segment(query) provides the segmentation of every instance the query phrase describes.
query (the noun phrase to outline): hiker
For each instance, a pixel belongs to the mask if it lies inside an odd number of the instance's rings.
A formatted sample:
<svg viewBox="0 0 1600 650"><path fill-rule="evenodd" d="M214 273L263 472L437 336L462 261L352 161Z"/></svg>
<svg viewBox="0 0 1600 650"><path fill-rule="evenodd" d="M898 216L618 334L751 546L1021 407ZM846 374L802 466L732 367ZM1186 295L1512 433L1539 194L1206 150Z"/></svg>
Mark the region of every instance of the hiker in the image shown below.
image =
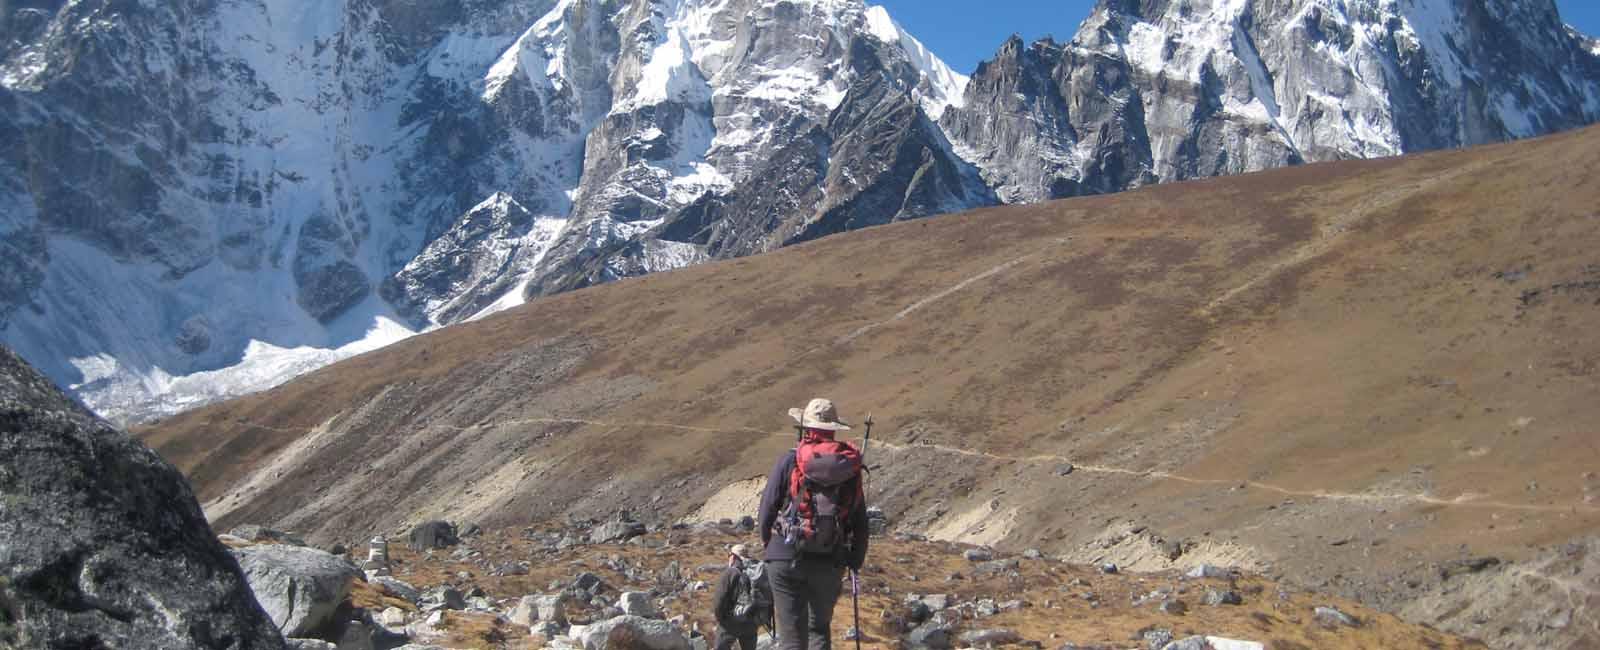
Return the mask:
<svg viewBox="0 0 1600 650"><path fill-rule="evenodd" d="M801 433L796 449L781 456L770 472L760 505L758 523L763 542L765 563L773 594L776 630L782 650L831 650L830 624L835 604L841 593L845 569L860 570L867 552L868 536L865 499L861 479L861 454L852 444L834 440L836 432L851 429L839 420L833 402L815 397L803 410L794 407L788 411Z"/></svg>
<svg viewBox="0 0 1600 650"><path fill-rule="evenodd" d="M727 567L720 578L713 599L718 630L715 650L733 650L736 640L741 650L755 650L760 625L771 627L772 607L771 591L761 563L750 560L745 544L736 544L731 549Z"/></svg>

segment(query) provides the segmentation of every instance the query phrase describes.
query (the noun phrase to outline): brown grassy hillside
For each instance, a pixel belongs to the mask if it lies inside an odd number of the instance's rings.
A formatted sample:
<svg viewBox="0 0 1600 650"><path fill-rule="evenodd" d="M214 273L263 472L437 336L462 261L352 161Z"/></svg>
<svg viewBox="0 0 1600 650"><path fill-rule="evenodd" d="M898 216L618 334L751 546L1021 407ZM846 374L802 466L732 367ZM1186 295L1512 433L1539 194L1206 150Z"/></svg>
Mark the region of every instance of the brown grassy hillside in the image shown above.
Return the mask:
<svg viewBox="0 0 1600 650"><path fill-rule="evenodd" d="M1511 559L1597 531L1600 520L1600 336L1600 128L1518 143L1386 160L1317 165L1036 205L989 209L849 233L755 257L696 267L544 299L485 320L441 330L335 365L273 390L177 416L144 430L146 439L188 473L219 524L272 523L326 536L354 535L433 515L507 525L626 506L667 519L692 511L727 484L761 474L789 441L784 410L815 394L835 398L847 420L875 414L872 492L899 525L948 539L1164 562L1115 532L1136 523L1205 557L1221 557L1372 601L1412 598L1438 585L1437 563L1483 553Z"/></svg>

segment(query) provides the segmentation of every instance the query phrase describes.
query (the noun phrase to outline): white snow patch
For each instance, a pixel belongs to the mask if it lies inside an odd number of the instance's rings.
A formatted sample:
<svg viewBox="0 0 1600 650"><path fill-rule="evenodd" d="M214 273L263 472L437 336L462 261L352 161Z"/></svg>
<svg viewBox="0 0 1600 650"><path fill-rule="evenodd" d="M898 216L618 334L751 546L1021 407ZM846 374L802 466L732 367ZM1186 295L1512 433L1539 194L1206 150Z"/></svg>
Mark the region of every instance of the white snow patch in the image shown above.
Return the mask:
<svg viewBox="0 0 1600 650"><path fill-rule="evenodd" d="M673 29L668 32L666 40L655 48L648 63L644 65L633 95L613 109L614 114L627 112L641 107L671 102L691 104L707 102L711 99L711 90L704 77L691 59L690 52L682 30Z"/></svg>
<svg viewBox="0 0 1600 650"><path fill-rule="evenodd" d="M652 273L682 268L706 261L710 258L697 246L689 243L654 240L646 243L645 252L642 261L643 266Z"/></svg>
<svg viewBox="0 0 1600 650"><path fill-rule="evenodd" d="M1381 0L1380 9L1386 14L1399 16L1402 20L1402 33L1410 33L1420 42L1434 70L1452 87L1460 87L1466 69L1447 39L1462 41L1459 14L1454 8L1453 0ZM1373 30L1381 28L1377 25L1372 25Z"/></svg>
<svg viewBox="0 0 1600 650"><path fill-rule="evenodd" d="M391 319L380 317L373 321L365 336L342 346L330 349L307 346L286 348L255 340L249 342L239 363L225 368L174 377L158 366L142 372L122 367L111 355L104 354L68 360L71 364L84 372L84 383L71 386L74 391L81 391L92 382L101 382L95 391L79 392L86 406L108 417L118 417L128 405L120 397L130 392L142 392L150 397L139 405L141 411L152 413L174 413L216 401L269 389L310 371L362 353L377 349L412 336L415 332Z"/></svg>
<svg viewBox="0 0 1600 650"><path fill-rule="evenodd" d="M933 119L937 120L948 106L964 107L964 91L970 78L954 71L944 62L892 19L883 6L869 6L864 15L869 32L887 44L897 45L915 67L922 73L928 88L925 92L919 87L916 94L925 112Z"/></svg>
<svg viewBox="0 0 1600 650"><path fill-rule="evenodd" d="M1128 61L1133 67L1153 76L1165 67L1164 53L1166 37L1166 33L1154 25L1142 21L1134 24L1129 30L1128 41L1124 49Z"/></svg>
<svg viewBox="0 0 1600 650"><path fill-rule="evenodd" d="M426 73L436 78L465 80L478 77L484 68L492 65L499 68L504 59L501 52L507 52L509 38L505 36L483 36L452 33L446 35L427 55ZM495 77L495 72L491 69L490 78ZM512 46L512 50L523 49ZM522 39L514 42L520 44Z"/></svg>

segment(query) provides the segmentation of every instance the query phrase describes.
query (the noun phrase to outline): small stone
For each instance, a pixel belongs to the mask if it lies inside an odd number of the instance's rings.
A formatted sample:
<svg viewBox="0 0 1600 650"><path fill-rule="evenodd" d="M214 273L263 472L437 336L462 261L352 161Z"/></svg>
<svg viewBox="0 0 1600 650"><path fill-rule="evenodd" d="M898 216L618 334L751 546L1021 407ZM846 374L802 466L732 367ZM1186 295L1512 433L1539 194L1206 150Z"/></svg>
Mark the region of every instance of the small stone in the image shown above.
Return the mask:
<svg viewBox="0 0 1600 650"><path fill-rule="evenodd" d="M1022 556L1023 558L1031 560L1036 560L1040 559L1044 556L1040 550L1034 548L1030 548L1023 551Z"/></svg>
<svg viewBox="0 0 1600 650"><path fill-rule="evenodd" d="M992 552L986 549L978 548L968 550L963 553L963 557L967 560L973 562L987 562L993 560L993 556Z"/></svg>
<svg viewBox="0 0 1600 650"><path fill-rule="evenodd" d="M999 613L999 608L995 601L991 599L979 599L974 605L975 616L982 618L994 616Z"/></svg>
<svg viewBox="0 0 1600 650"><path fill-rule="evenodd" d="M1230 590L1217 590L1213 589L1207 591L1203 602L1209 606L1232 605L1239 605L1243 603L1242 598L1237 592Z"/></svg>
<svg viewBox="0 0 1600 650"><path fill-rule="evenodd" d="M1360 627L1360 621L1354 617L1336 608L1327 606L1320 606L1315 608L1313 614L1314 620L1325 627L1336 627L1340 626L1351 627Z"/></svg>
<svg viewBox="0 0 1600 650"><path fill-rule="evenodd" d="M1480 572L1489 568L1499 565L1501 561L1495 557L1486 556L1452 561L1442 564L1440 568L1440 579L1447 579L1460 575Z"/></svg>
<svg viewBox="0 0 1600 650"><path fill-rule="evenodd" d="M997 628L995 629L983 629L966 632L960 636L960 640L967 646L977 648L1020 643L1023 638L1017 633L1008 629Z"/></svg>
<svg viewBox="0 0 1600 650"><path fill-rule="evenodd" d="M1142 640L1148 650L1161 650L1173 641L1173 635L1171 631L1163 628L1150 628L1135 634L1137 640Z"/></svg>
<svg viewBox="0 0 1600 650"><path fill-rule="evenodd" d="M1192 568L1184 574L1186 578L1197 579L1219 579L1231 577L1231 572L1227 569L1209 564L1201 564Z"/></svg>
<svg viewBox="0 0 1600 650"><path fill-rule="evenodd" d="M396 607L390 607L383 610L379 617L379 622L386 627L395 628L404 626L407 618L405 611Z"/></svg>
<svg viewBox="0 0 1600 650"><path fill-rule="evenodd" d="M575 577L573 584L576 588L592 593L597 593L608 590L609 586L598 576L592 573L584 572Z"/></svg>
<svg viewBox="0 0 1600 650"><path fill-rule="evenodd" d="M991 560L978 563L972 570L973 575L981 577L1015 571L1020 567L1019 561L1015 559L1007 559L1003 560Z"/></svg>
<svg viewBox="0 0 1600 650"><path fill-rule="evenodd" d="M1101 572L1107 574L1116 574L1120 571L1116 564L1107 562L1101 565L1100 568Z"/></svg>
<svg viewBox="0 0 1600 650"><path fill-rule="evenodd" d="M1187 610L1187 606L1180 600L1164 600L1158 606L1158 610L1164 613L1172 615L1183 615Z"/></svg>

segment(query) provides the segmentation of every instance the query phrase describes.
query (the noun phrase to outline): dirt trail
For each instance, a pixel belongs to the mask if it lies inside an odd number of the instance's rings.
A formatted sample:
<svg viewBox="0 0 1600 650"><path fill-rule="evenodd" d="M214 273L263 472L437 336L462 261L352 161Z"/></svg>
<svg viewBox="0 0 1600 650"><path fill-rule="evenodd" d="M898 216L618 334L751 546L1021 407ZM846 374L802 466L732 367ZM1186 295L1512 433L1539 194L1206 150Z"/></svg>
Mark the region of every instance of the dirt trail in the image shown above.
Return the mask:
<svg viewBox="0 0 1600 650"><path fill-rule="evenodd" d="M1160 470L1152 470L1079 463L1065 456L1042 454L1014 456L938 444L923 443L906 445L874 440L873 445L901 451L928 451L1008 462L1071 464L1076 472L1129 476L1198 485L1239 486L1288 496L1373 505L1407 502L1432 506L1529 512L1563 513L1576 512L1600 515L1600 507L1590 504L1550 505L1522 504L1490 499L1485 495L1465 493L1452 498L1444 498L1421 493L1375 492L1354 493L1316 489L1298 489L1247 479L1201 478ZM767 430L750 427L703 427L660 422L610 421L575 418L537 417L478 423L466 426L431 424L424 428L463 431L533 424L574 424L611 428L652 428L710 433L754 433L789 437L790 433L774 434ZM310 433L250 423L237 423L246 426L292 434ZM263 468L263 472L271 472L282 464L274 461Z"/></svg>

